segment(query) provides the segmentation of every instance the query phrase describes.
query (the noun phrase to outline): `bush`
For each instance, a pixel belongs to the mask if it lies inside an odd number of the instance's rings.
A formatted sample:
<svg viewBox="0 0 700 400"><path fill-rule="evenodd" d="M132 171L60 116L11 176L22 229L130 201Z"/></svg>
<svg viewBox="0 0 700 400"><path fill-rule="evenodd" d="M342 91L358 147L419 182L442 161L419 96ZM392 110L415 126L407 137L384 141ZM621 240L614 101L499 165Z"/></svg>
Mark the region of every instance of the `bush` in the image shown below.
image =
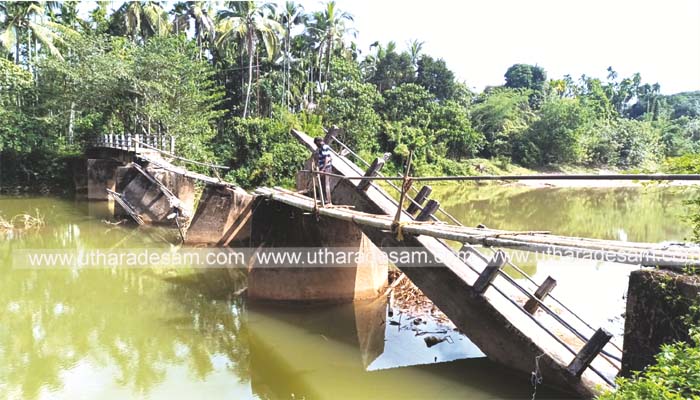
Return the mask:
<svg viewBox="0 0 700 400"><path fill-rule="evenodd" d="M681 342L662 346L661 352L655 356L656 364L650 366L630 379L619 378L617 391L605 393L597 398L602 400L619 399L695 399L700 398L700 331L696 329L691 330L692 344Z"/></svg>
<svg viewBox="0 0 700 400"><path fill-rule="evenodd" d="M296 172L302 168L304 160L309 156L308 151L290 135L291 124L275 119L250 118L246 119L236 117L226 121L215 139L212 146L219 162L231 167L231 171L226 175L227 179L232 180L244 187L252 187L264 185L269 186L279 185L286 186L292 186Z"/></svg>

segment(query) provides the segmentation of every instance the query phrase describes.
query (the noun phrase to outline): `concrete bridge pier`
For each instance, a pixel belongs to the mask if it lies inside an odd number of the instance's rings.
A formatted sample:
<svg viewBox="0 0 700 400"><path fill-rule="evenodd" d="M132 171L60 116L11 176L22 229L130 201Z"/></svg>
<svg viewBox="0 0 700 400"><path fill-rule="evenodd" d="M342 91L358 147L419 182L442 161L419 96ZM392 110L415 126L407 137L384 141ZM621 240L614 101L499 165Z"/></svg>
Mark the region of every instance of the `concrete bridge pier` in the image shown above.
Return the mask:
<svg viewBox="0 0 700 400"><path fill-rule="evenodd" d="M296 264L264 265L253 258L249 266L248 287L248 298L255 300L314 302L346 302L364 299L374 299L383 292L387 284L388 265L377 247L353 223L327 218L318 218L314 215L286 205L263 200L256 208L252 221L251 242L261 252L283 249L291 255L297 248L304 254ZM339 250L344 252L345 259L336 258ZM313 252L322 252L326 255L317 254Z"/></svg>
<svg viewBox="0 0 700 400"><path fill-rule="evenodd" d="M115 190L116 186L116 172L119 167L124 166L121 162L111 159L87 159L87 196L88 200L99 200L104 201L109 200L109 195L106 189Z"/></svg>

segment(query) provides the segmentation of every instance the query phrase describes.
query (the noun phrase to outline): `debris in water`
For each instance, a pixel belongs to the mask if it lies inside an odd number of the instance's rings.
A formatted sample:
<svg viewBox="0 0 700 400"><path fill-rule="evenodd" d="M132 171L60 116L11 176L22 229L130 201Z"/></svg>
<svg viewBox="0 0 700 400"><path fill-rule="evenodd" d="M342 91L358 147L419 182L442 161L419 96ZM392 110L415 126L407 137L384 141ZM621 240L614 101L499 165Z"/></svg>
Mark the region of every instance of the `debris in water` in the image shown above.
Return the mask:
<svg viewBox="0 0 700 400"><path fill-rule="evenodd" d="M424 338L425 344L426 342L427 347L433 347L433 346L443 342L446 341L446 338L439 338L435 336L428 336Z"/></svg>
<svg viewBox="0 0 700 400"><path fill-rule="evenodd" d="M45 224L44 217L35 209L36 215L25 214L18 214L8 220L4 218L0 215L0 232L24 231L29 230L42 228Z"/></svg>
<svg viewBox="0 0 700 400"><path fill-rule="evenodd" d="M456 329L453 323L448 319L446 315L435 306L433 302L429 299L402 273L399 270L393 269L389 271L390 289L388 291L391 313L406 314L408 320L412 320L413 325L426 324L426 319L433 321L449 329Z"/></svg>

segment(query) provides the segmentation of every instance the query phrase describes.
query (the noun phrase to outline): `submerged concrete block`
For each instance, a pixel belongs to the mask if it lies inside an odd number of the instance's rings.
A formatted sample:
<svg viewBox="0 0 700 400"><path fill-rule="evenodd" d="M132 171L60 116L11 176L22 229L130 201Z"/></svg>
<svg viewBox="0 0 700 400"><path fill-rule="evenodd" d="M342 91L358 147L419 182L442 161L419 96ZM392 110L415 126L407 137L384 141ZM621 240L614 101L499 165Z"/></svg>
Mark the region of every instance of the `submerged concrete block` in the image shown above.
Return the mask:
<svg viewBox="0 0 700 400"><path fill-rule="evenodd" d="M149 179L132 166L116 168L115 179L116 192L121 193L123 198L146 223L174 225L174 220L168 220L167 216L174 211L171 202L163 192L161 186ZM170 191L177 199L182 216L189 217L193 214L194 194L194 180L159 168L146 167L144 171ZM114 213L115 217L128 217L128 213L116 204Z"/></svg>
<svg viewBox="0 0 700 400"><path fill-rule="evenodd" d="M87 159L87 196L89 200L109 200L109 196L106 189L115 190L115 174L118 167L123 166L120 162L109 159Z"/></svg>
<svg viewBox="0 0 700 400"><path fill-rule="evenodd" d="M254 257L249 265L248 288L248 297L257 300L316 302L320 301L339 302L376 298L385 289L387 282L388 264L377 247L352 223L329 218L320 218L289 206L272 202L261 202L254 213L251 237L251 242L258 247L258 251L268 251L277 248L327 248L329 252L345 251L363 255L360 257L348 257L342 262L337 260L331 265L318 262L311 265L307 260L299 262L299 266L269 266L259 265Z"/></svg>
<svg viewBox="0 0 700 400"><path fill-rule="evenodd" d="M242 190L219 185L207 185L204 190L186 236L186 244L228 245L231 241L246 240L250 235L250 223L254 196Z"/></svg>

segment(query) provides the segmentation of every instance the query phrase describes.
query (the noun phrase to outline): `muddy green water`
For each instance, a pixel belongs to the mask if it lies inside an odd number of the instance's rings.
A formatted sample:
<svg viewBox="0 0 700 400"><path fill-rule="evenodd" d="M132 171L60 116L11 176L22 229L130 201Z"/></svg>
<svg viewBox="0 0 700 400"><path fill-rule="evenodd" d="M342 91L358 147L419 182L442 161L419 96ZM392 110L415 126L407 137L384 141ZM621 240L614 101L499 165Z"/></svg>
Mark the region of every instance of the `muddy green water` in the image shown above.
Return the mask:
<svg viewBox="0 0 700 400"><path fill-rule="evenodd" d="M192 398L263 399L403 399L530 398L529 377L490 363L468 339L452 331L449 340L429 348L416 332L391 322L398 316L387 317L385 303L298 308L251 305L231 294L246 284L241 272L150 269L55 270L24 270L11 268L12 250L21 249L139 247L167 247L173 232L111 225L103 222L107 211L104 203L88 203L49 197L0 197L0 215L5 217L37 210L45 217L46 227L32 233L0 233L0 399L188 399ZM467 224L512 229L547 229L559 233L631 240L680 240L689 234L689 227L678 219L685 211L683 201L692 195L685 189L531 189L491 186L477 189L441 188L437 190L448 210ZM561 294L575 301L588 283L596 284L596 302L582 311L603 324L619 327L628 267L590 263L565 263L550 261L525 263L525 268L538 279L550 274L557 277ZM561 396L539 387L538 398Z"/></svg>

